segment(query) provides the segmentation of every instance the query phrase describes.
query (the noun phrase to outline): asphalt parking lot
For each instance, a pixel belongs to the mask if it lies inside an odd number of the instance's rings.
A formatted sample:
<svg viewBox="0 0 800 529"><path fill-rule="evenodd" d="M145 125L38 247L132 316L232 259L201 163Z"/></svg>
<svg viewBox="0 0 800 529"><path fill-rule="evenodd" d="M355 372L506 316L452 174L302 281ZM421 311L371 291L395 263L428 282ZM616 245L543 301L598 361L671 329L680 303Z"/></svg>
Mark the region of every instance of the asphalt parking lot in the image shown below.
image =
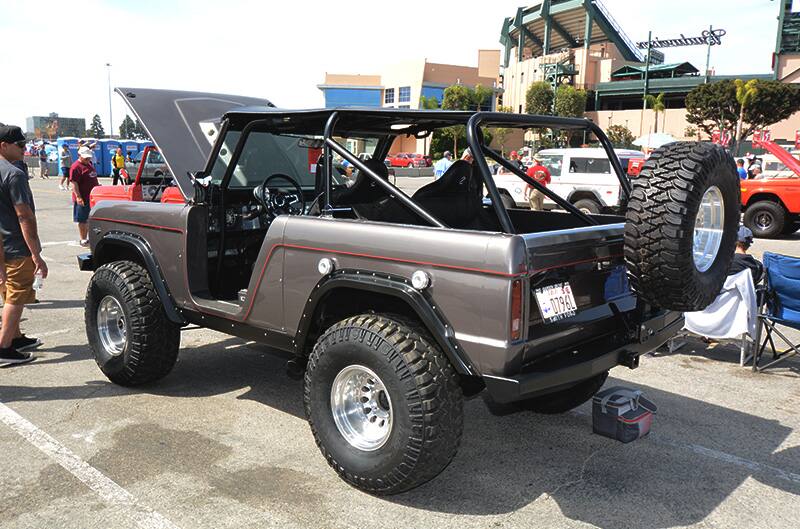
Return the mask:
<svg viewBox="0 0 800 529"><path fill-rule="evenodd" d="M285 376L283 359L262 346L202 329L184 332L178 364L168 377L147 387L123 388L107 382L90 355L84 334L83 297L89 274L77 270L75 256L80 252L67 194L57 190L57 179L32 181L41 235L50 272L38 304L26 311L23 330L46 341L34 363L0 370L0 526L4 528L162 528L349 527L404 528L571 527L656 528L687 527L732 528L797 528L800 513L800 361L791 358L763 375L738 366L738 348L692 341L672 354L665 351L644 359L639 370L615 369L607 385L618 383L638 387L660 407L650 436L626 445L592 434L589 404L558 417L516 412L493 416L480 396L465 403L465 432L457 458L438 478L410 492L389 498L371 497L342 482L321 457L302 414L302 384ZM768 250L800 255L800 234L784 241L756 241L755 254Z"/></svg>

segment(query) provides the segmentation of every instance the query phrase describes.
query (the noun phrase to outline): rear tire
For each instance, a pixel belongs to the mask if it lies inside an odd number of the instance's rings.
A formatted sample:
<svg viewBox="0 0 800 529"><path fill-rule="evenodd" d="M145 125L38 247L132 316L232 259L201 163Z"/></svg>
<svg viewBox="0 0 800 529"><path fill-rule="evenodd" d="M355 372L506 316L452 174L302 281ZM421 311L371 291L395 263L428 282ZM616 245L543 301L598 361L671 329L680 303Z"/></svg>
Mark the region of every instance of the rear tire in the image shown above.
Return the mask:
<svg viewBox="0 0 800 529"><path fill-rule="evenodd" d="M168 319L148 273L141 265L130 261L117 261L102 266L96 270L88 286L85 301L85 320L88 342L98 365L104 374L114 383L125 386L130 386L147 383L163 378L173 369L178 354L180 339L180 327Z"/></svg>
<svg viewBox="0 0 800 529"><path fill-rule="evenodd" d="M626 213L624 254L632 285L639 296L654 305L677 311L701 311L717 297L726 278L735 246L740 214L739 182L732 156L721 147L710 143L676 142L657 149L647 161L639 175L632 179L632 190Z"/></svg>
<svg viewBox="0 0 800 529"><path fill-rule="evenodd" d="M578 209L585 213L590 214L599 214L602 210L602 206L596 200L590 199L578 199L573 205Z"/></svg>
<svg viewBox="0 0 800 529"><path fill-rule="evenodd" d="M424 330L394 317L366 314L348 318L330 327L318 340L309 359L304 380L304 402L306 415L317 445L331 467L348 483L369 493L387 495L409 490L437 476L453 459L461 439L463 424L463 397L455 372L447 359Z"/></svg>
<svg viewBox="0 0 800 529"><path fill-rule="evenodd" d="M610 372L606 371L589 379L583 381L571 387L552 393L518 402L521 408L538 413L545 414L559 414L564 413L577 407L590 399L598 392L605 382Z"/></svg>
<svg viewBox="0 0 800 529"><path fill-rule="evenodd" d="M787 223L786 212L782 206L778 203L766 200L753 203L749 206L745 212L743 220L745 225L753 232L754 237L761 238L774 238L786 233L785 231L789 226L793 227L792 223Z"/></svg>

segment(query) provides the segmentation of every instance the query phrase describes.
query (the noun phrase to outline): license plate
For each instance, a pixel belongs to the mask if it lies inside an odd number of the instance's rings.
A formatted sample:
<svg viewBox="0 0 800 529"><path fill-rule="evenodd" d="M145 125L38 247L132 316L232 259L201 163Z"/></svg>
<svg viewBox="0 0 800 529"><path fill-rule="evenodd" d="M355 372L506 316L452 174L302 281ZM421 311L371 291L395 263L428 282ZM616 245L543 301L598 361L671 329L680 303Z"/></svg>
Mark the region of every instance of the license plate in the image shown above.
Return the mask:
<svg viewBox="0 0 800 529"><path fill-rule="evenodd" d="M577 310L574 296L568 282L551 285L537 289L534 292L539 309L545 323L556 321L575 315Z"/></svg>

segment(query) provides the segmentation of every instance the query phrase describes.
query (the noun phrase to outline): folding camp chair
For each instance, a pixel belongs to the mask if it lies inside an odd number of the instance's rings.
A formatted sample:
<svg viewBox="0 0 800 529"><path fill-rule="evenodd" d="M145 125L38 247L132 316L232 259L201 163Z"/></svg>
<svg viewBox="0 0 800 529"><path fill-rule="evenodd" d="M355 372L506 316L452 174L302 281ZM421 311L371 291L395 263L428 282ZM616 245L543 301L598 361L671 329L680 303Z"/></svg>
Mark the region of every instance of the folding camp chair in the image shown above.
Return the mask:
<svg viewBox="0 0 800 529"><path fill-rule="evenodd" d="M702 311L684 313L685 323L682 335L692 334L713 339L717 341L733 342L740 346L740 366L744 366L752 357L753 338L756 334L757 320L757 298L751 272L746 269L728 277L716 299ZM669 343L669 353L676 350L683 344L676 344L673 338Z"/></svg>
<svg viewBox="0 0 800 529"><path fill-rule="evenodd" d="M755 342L757 346L753 364L753 371L761 371L787 358L800 353L799 344L795 344L783 333L779 330L778 326L788 327L800 331L800 258L765 252L763 262L766 274L766 285L760 294L759 313L759 324L757 329ZM760 368L759 361L768 342L771 348L773 360ZM773 334L780 338L790 347L778 353L773 340Z"/></svg>

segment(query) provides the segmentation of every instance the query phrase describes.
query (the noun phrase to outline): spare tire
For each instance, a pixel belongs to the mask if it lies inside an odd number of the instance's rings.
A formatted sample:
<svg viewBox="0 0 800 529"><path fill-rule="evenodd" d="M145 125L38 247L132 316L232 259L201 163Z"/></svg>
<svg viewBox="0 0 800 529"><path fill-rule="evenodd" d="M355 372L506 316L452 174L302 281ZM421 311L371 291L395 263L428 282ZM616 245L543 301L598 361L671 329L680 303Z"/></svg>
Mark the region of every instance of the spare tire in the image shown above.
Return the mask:
<svg viewBox="0 0 800 529"><path fill-rule="evenodd" d="M735 246L740 214L739 182L733 158L726 150L716 144L696 142L674 142L654 151L638 175L632 179L632 191L627 206L624 245L625 260L634 290L647 302L670 310L689 311L702 310L717 297L727 276Z"/></svg>

